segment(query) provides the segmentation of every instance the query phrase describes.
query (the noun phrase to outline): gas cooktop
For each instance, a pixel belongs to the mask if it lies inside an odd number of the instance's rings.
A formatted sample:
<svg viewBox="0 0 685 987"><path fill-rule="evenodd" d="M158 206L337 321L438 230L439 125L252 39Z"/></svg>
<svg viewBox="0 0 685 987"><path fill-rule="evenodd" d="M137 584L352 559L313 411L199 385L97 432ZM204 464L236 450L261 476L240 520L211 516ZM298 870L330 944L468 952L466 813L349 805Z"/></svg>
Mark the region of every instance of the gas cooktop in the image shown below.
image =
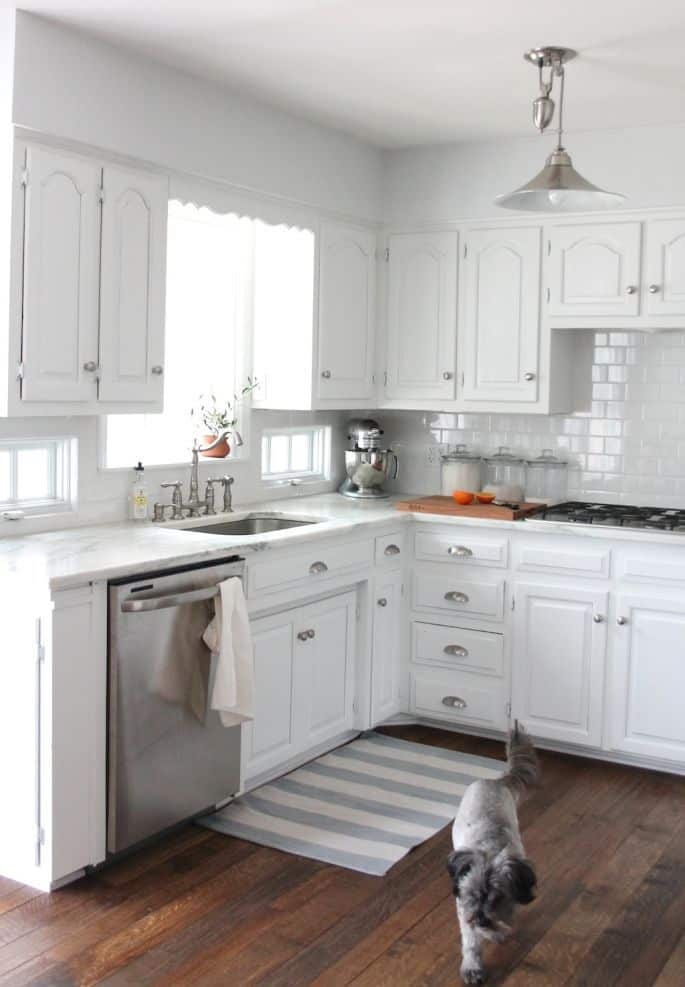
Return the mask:
<svg viewBox="0 0 685 987"><path fill-rule="evenodd" d="M595 503L589 502L571 501L547 507L535 514L533 520L544 520L548 521L621 527L633 529L643 529L685 533L685 510Z"/></svg>

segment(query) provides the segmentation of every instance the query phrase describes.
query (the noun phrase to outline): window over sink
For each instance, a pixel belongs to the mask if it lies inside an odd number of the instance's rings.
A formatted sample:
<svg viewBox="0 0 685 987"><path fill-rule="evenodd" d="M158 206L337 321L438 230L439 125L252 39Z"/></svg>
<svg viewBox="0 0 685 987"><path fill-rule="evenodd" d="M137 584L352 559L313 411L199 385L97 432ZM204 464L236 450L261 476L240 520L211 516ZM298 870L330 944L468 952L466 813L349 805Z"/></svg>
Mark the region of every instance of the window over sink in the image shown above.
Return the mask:
<svg viewBox="0 0 685 987"><path fill-rule="evenodd" d="M108 416L106 420L103 463L106 468L127 468L140 459L146 466L187 463L195 431L200 432L190 412L213 394L221 406L241 392L252 372L254 327L257 321L271 320L280 335L287 337L303 319L311 318L314 288L315 236L311 230L272 224L233 213L217 213L206 207L172 200L169 204L167 266L164 410L161 414ZM242 450L233 449L231 456L245 455L249 445L250 396L237 402L237 427L246 442Z"/></svg>

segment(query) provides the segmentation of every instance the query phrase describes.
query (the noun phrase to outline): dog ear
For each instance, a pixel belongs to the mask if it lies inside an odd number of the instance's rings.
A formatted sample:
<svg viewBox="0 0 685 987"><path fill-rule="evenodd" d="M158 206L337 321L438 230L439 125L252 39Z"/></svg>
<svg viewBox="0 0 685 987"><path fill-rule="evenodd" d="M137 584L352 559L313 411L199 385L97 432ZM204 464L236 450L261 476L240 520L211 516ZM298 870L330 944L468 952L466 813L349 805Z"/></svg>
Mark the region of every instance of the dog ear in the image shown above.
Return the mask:
<svg viewBox="0 0 685 987"><path fill-rule="evenodd" d="M459 889L459 883L468 873L472 868L475 858L473 851L467 850L454 851L448 856L447 863L447 869L452 881L454 894L458 897Z"/></svg>
<svg viewBox="0 0 685 987"><path fill-rule="evenodd" d="M533 891L537 883L537 878L531 862L525 859L514 857L508 857L504 865L505 876L509 886L512 899L520 904L526 904L533 901L535 897Z"/></svg>

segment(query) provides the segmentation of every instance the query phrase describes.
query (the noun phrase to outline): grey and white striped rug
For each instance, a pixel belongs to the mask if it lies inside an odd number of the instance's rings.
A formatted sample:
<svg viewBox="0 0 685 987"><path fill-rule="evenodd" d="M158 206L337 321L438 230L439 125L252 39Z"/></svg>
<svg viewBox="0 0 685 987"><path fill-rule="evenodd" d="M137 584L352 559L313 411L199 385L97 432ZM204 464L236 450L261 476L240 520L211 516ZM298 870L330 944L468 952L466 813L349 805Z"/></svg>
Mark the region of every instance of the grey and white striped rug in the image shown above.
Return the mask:
<svg viewBox="0 0 685 987"><path fill-rule="evenodd" d="M198 820L202 825L228 835L374 875L383 875L412 848L451 822L465 788L477 778L496 778L503 772L503 762L415 743L372 732L246 794L217 812Z"/></svg>

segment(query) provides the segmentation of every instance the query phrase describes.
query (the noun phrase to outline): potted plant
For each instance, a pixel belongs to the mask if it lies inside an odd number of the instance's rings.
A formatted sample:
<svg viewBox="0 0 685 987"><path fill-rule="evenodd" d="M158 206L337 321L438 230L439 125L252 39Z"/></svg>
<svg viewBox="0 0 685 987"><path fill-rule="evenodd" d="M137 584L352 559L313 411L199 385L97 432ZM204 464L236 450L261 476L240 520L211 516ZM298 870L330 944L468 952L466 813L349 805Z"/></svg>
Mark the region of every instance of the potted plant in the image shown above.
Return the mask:
<svg viewBox="0 0 685 987"><path fill-rule="evenodd" d="M248 377L247 382L238 395L234 393L233 400L220 400L213 394L199 396L197 408L191 408L191 417L198 420L198 431L200 426L205 430L199 435L202 445L209 445L215 441L217 437L223 433L233 431L237 421L237 409L245 397L258 386L258 380ZM225 439L208 451L200 452L202 456L213 458L224 458L230 454L229 440Z"/></svg>

